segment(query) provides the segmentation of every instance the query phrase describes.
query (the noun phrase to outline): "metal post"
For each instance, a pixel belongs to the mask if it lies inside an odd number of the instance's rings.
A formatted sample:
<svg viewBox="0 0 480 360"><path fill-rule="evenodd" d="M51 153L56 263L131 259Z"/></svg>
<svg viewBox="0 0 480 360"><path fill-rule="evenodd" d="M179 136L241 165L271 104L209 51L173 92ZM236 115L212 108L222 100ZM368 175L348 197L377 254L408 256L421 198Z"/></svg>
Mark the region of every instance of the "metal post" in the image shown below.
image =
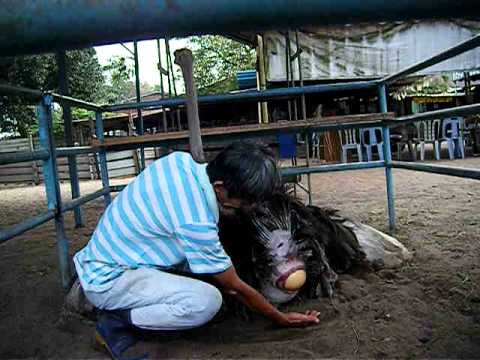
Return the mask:
<svg viewBox="0 0 480 360"><path fill-rule="evenodd" d="M161 93L160 98L163 99L164 97L164 91L163 76L164 68L163 70L161 51L161 46L160 41L158 38L157 40L158 60L159 58L158 66L160 78L160 91ZM162 111L163 129L165 133L168 131L167 121L165 108L163 106Z"/></svg>
<svg viewBox="0 0 480 360"><path fill-rule="evenodd" d="M172 88L171 83L170 64L170 60L169 53L170 49L169 47L168 38L164 38L165 43L166 63L166 72L168 88L168 99L172 98L173 91ZM171 119L172 123L172 129L176 128L175 127L175 120L173 116L171 111L170 114L169 118Z"/></svg>
<svg viewBox="0 0 480 360"><path fill-rule="evenodd" d="M295 52L292 56L292 46L291 44L289 31L287 31L288 43L288 51L289 55L288 59L290 67L290 78L291 84L293 88L296 87L294 72L293 63L295 59L297 54ZM298 122L298 113L297 102L297 98L293 98L293 108L294 120Z"/></svg>
<svg viewBox="0 0 480 360"><path fill-rule="evenodd" d="M169 73L171 72L171 77L173 92L175 97L177 97L177 92L174 73L173 67L173 63L171 57L171 53L169 44L169 40L168 37L165 41L166 43L167 61L167 65ZM178 131L182 130L180 114L180 111L177 107L176 112L176 116Z"/></svg>
<svg viewBox="0 0 480 360"><path fill-rule="evenodd" d="M104 189L109 189L110 187L109 182L107 162L106 152L105 148L101 148L98 153L100 165L101 176L102 184ZM104 142L104 134L102 114L101 112L96 112L95 116L96 122L95 132L98 139L102 145ZM104 200L106 208L111 202L111 196L110 192L106 192L104 196Z"/></svg>
<svg viewBox="0 0 480 360"><path fill-rule="evenodd" d="M383 142L384 146L383 150L384 154L386 181L387 201L389 221L389 230L391 234L394 234L396 225L395 213L394 200L394 189L393 176L392 161L390 139L390 128L384 125L382 128ZM379 99L380 111L384 113L387 112L387 97L385 84L383 83L379 85L378 91Z"/></svg>
<svg viewBox="0 0 480 360"><path fill-rule="evenodd" d="M139 71L138 48L138 44L135 40L134 45L134 51L135 73L136 95L136 101L141 103L141 97L140 80ZM141 109L137 109L137 115L138 131L139 135L144 135L144 126L142 114ZM140 164L141 172L145 167L145 154L144 149L142 146L140 149Z"/></svg>
<svg viewBox="0 0 480 360"><path fill-rule="evenodd" d="M286 82L287 88L290 88L290 69L291 65L290 58L290 42L289 33L287 30L285 37L285 54L286 74ZM287 100L288 112L288 120L291 121L292 119L292 115L291 100L289 99Z"/></svg>
<svg viewBox="0 0 480 360"><path fill-rule="evenodd" d="M302 50L299 44L298 31L295 31L296 44L297 60L298 65L299 79L300 87L303 87L304 83L303 82L302 68L301 55ZM309 155L310 147L309 141L311 136L310 132L307 132L306 145L306 164L308 168L310 165L310 153ZM306 104L305 94L301 94L302 120L307 121ZM312 205L311 184L311 176L309 172L307 175L307 185L308 193L309 205Z"/></svg>
<svg viewBox="0 0 480 360"><path fill-rule="evenodd" d="M168 90L168 94L169 98L171 98L173 93L172 90L170 74L170 62L169 51L170 51L168 39L166 37L165 39L165 44L166 58L167 76Z"/></svg>
<svg viewBox="0 0 480 360"><path fill-rule="evenodd" d="M69 96L68 68L66 54L64 50L57 53L57 60L59 75L59 89L61 94L64 95ZM68 165L72 199L80 197L80 190L76 158L75 154L68 157ZM72 117L71 109L70 105L63 103L61 103L63 115L65 136L65 142L66 146L73 146ZM83 226L81 207L76 207L74 211L75 226L78 228Z"/></svg>
<svg viewBox="0 0 480 360"><path fill-rule="evenodd" d="M37 107L37 112L39 120L39 138L41 147L49 151L50 157L43 162L43 169L48 205L48 209L55 211L55 226L57 241L57 248L59 259L61 281L64 288L68 290L71 280L71 271L69 257L69 247L68 240L65 233L63 216L61 208L62 208L61 194L57 169L56 156L56 152L53 134L52 115L52 95L45 95L42 102Z"/></svg>

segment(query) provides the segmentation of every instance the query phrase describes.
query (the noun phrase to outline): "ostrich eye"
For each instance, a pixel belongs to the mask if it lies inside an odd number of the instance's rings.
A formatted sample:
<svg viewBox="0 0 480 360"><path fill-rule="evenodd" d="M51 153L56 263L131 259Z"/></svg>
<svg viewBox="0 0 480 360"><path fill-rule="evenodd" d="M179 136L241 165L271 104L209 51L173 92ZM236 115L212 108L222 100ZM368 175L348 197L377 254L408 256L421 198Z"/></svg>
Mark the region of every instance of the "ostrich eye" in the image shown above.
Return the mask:
<svg viewBox="0 0 480 360"><path fill-rule="evenodd" d="M283 242L281 243L277 246L277 248L281 248L284 244Z"/></svg>

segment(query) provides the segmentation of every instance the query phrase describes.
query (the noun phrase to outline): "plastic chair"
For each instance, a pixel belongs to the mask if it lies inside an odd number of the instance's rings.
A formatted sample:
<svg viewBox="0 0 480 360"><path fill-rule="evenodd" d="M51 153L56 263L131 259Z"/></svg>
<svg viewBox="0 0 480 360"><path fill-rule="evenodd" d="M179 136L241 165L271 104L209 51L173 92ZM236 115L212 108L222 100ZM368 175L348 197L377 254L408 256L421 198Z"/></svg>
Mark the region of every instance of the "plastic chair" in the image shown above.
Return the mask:
<svg viewBox="0 0 480 360"><path fill-rule="evenodd" d="M291 159L293 164L293 160L296 158L297 154L297 144L296 135L286 134L282 134L277 136L277 138L279 145L279 158L282 159Z"/></svg>
<svg viewBox="0 0 480 360"><path fill-rule="evenodd" d="M462 117L453 117L449 118L445 118L442 123L442 135L440 139L440 143L446 140L447 144L450 161L454 159L456 154L463 159L465 155L464 143L462 133L463 125L463 121L464 121Z"/></svg>
<svg viewBox="0 0 480 360"><path fill-rule="evenodd" d="M294 134L282 134L277 136L277 140L279 144L279 159L290 159L293 168L297 167L297 136ZM301 184L301 175L292 175L290 176L284 176L283 180L285 184L293 184L293 189L294 195L296 198L296 188L297 186L303 190L308 194L310 191Z"/></svg>
<svg viewBox="0 0 480 360"><path fill-rule="evenodd" d="M425 144L433 144L434 148L434 154L436 160L440 160L440 142L439 140L440 122L440 119L430 120L415 123L417 133L417 137L415 141L415 152L417 145L420 145L420 158L423 162L425 158Z"/></svg>
<svg viewBox="0 0 480 360"><path fill-rule="evenodd" d="M313 134L312 132L312 157L317 158L319 161L320 159L320 138L319 134L314 132Z"/></svg>
<svg viewBox="0 0 480 360"><path fill-rule="evenodd" d="M279 159L290 159L292 167L295 167L297 164L297 158L296 160L297 152L297 138L295 134L282 134L277 136L277 140L279 145ZM284 177L284 183L291 183L295 184L299 182L302 178L298 175L288 176Z"/></svg>
<svg viewBox="0 0 480 360"><path fill-rule="evenodd" d="M357 129L345 129L343 130L339 130L338 132L341 144L342 150L342 158L341 156L342 163L346 163L347 161L348 150L356 150L358 155L359 162L363 161L362 153L361 144L357 142Z"/></svg>
<svg viewBox="0 0 480 360"><path fill-rule="evenodd" d="M376 146L378 154L380 160L384 160L383 153L383 143L382 128L378 127L371 127L373 128L360 129L360 133L362 145L365 148L368 162L372 161L373 157L372 152L372 147Z"/></svg>
<svg viewBox="0 0 480 360"><path fill-rule="evenodd" d="M416 156L416 146L415 142L418 135L416 127L414 124L408 124L395 128L399 134L391 134L391 141L396 144L397 148L397 160L401 160L402 156L403 148L407 147L409 155L409 161L416 161L417 157Z"/></svg>

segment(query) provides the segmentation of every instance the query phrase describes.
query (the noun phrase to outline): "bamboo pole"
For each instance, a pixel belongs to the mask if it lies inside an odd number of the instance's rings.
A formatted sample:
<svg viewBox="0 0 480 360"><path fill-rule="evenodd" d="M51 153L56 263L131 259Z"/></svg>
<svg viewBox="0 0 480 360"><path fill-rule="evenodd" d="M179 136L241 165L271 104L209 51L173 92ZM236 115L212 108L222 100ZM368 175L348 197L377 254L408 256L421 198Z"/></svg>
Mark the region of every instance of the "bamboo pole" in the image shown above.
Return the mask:
<svg viewBox="0 0 480 360"><path fill-rule="evenodd" d="M266 72L264 50L263 39L263 35L257 35L257 44L258 44L257 48L258 70L258 81L259 87L258 85L259 90L266 90ZM261 123L268 123L269 121L268 110L268 106L267 102L261 102L259 105L259 114L260 114L259 118Z"/></svg>

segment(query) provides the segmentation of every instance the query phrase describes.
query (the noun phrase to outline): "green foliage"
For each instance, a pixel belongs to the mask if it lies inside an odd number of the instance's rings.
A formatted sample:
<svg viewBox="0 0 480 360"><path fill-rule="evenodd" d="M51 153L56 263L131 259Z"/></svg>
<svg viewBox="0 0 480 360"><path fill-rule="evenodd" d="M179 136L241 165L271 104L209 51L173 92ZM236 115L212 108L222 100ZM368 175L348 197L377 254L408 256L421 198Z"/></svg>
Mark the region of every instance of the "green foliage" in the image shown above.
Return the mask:
<svg viewBox="0 0 480 360"><path fill-rule="evenodd" d="M111 104L127 102L136 97L136 91L134 77L134 68L133 61L129 61L128 58L118 56L114 56L109 59L109 63L103 67L107 82L104 86L104 91L103 102ZM158 85L153 86L147 83L140 83L140 91L142 96L160 90L160 86Z"/></svg>
<svg viewBox="0 0 480 360"><path fill-rule="evenodd" d="M427 76L423 77L418 80L407 86L402 87L393 92L392 95L396 100L401 100L408 96L440 94L445 94L449 92L449 90L455 86L453 82L450 79L448 75L436 75L434 76Z"/></svg>
<svg viewBox="0 0 480 360"><path fill-rule="evenodd" d="M233 40L220 36L207 35L209 36L193 37L190 40L193 50L194 62L194 76L199 95L207 92L203 90L208 87L209 93L215 93L232 90L236 89L235 77L237 72L243 70L254 69L256 64L256 55L254 49ZM222 83L222 90L217 90L215 84ZM229 88L224 88L224 84L228 84Z"/></svg>
<svg viewBox="0 0 480 360"><path fill-rule="evenodd" d="M14 85L38 89L43 89L45 81L53 61L52 56L32 56L28 57L6 58L0 58L0 81ZM7 132L16 135L27 136L30 126L36 122L35 107L26 105L24 100L17 96L12 95L7 97L0 97L0 132Z"/></svg>
<svg viewBox="0 0 480 360"><path fill-rule="evenodd" d="M58 71L55 55L40 55L9 58L0 58L0 81L17 86L22 86L34 89L59 91ZM70 95L83 100L96 102L103 97L103 91L104 77L94 49L87 49L67 52L67 65L69 69L69 75ZM25 100L17 96L9 96L0 98L0 132L9 132L15 135L26 137L31 131L35 131L35 125L37 121L34 107ZM56 130L62 130L57 125Z"/></svg>
<svg viewBox="0 0 480 360"><path fill-rule="evenodd" d="M64 131L62 113L61 109L57 108L54 108L52 113L53 119L52 118L54 136L59 138L63 137ZM39 128L38 123L39 122L36 122L31 125L30 124L29 130L28 132L33 135L38 135Z"/></svg>
<svg viewBox="0 0 480 360"><path fill-rule="evenodd" d="M81 51L73 51L68 53L68 57L70 66L70 71L69 80L71 92L70 93L73 97L87 101L97 103L103 95L105 81L102 68L98 61L95 50L92 48Z"/></svg>
<svg viewBox="0 0 480 360"><path fill-rule="evenodd" d="M72 118L75 119L80 119L89 118L89 117L93 119L95 116L94 112L80 108L72 108Z"/></svg>
<svg viewBox="0 0 480 360"><path fill-rule="evenodd" d="M103 67L103 71L107 74L107 83L104 88L104 101L110 104L124 102L135 96L135 84L133 80L134 72L134 68L132 63L127 61L125 57L115 56L109 59L109 63Z"/></svg>

